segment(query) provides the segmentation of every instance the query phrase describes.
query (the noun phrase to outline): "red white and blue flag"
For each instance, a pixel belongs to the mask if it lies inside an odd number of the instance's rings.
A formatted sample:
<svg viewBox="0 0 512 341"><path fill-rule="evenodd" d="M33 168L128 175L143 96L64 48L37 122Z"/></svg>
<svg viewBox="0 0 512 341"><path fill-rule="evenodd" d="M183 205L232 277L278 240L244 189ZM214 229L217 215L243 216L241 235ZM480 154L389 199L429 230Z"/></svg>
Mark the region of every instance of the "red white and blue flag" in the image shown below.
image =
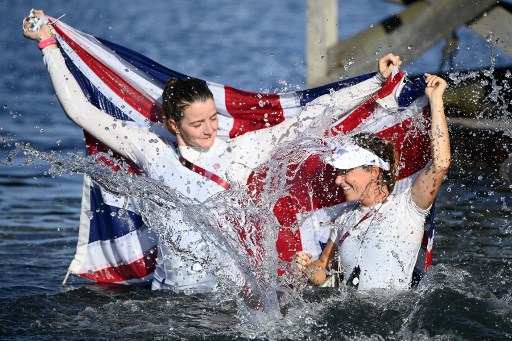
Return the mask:
<svg viewBox="0 0 512 341"><path fill-rule="evenodd" d="M58 21L53 24L59 45L68 66L90 102L102 110L120 120L143 123L149 120L156 122L160 119L162 90L167 81L172 78L183 78L187 76L167 68L142 55L117 44L89 35ZM99 282L110 283L137 283L150 281L155 268L157 236L146 226L130 198L116 197L86 175L84 181L79 235L76 253L68 272ZM380 90L360 106L332 126L328 133L334 135L362 130L371 131L393 142L401 154L402 165L396 190L406 187L429 160L428 118L428 103L424 95L424 81L403 82L404 74L400 72L388 80ZM293 175L288 181L286 194L277 201L274 212L281 226L276 244L279 257L287 262L295 252L304 249L319 252L320 244L315 230L318 220L327 219L332 214L331 209L344 201L343 194L335 191L333 172L315 155L299 165L292 165ZM229 139L251 131L277 124L299 113L303 106L321 95L365 80L373 75L369 74L315 88L296 92L270 94L249 92L206 81L214 96L219 114L219 138ZM432 243L435 229L432 223L426 231L425 246L421 261L421 270L426 270L432 261ZM108 151L108 146L103 145L85 132L87 151L90 155ZM376 101L398 101L399 114L390 115ZM136 174L141 171L131 163L130 171ZM334 189L332 195L324 195L327 187ZM112 162L100 156L99 162ZM310 217L303 223L302 216ZM257 180L248 185L257 185Z"/></svg>

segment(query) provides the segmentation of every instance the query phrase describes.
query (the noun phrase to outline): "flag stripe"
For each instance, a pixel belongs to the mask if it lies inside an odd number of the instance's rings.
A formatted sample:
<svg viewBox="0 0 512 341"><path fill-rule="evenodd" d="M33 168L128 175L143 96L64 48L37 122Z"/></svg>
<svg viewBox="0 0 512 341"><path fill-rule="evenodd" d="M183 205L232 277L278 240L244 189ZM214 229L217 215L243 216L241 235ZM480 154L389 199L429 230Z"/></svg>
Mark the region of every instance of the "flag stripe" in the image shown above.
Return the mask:
<svg viewBox="0 0 512 341"><path fill-rule="evenodd" d="M135 279L140 279L144 281L148 281L152 278L151 274L154 273L157 253L155 248L144 254L144 255L133 262L128 264L120 264L115 266L103 268L97 271L90 271L79 274L83 277L94 281L106 283L116 283L120 284Z"/></svg>
<svg viewBox="0 0 512 341"><path fill-rule="evenodd" d="M230 137L238 136L250 131L253 131L275 125L284 121L284 117L279 95L275 94L260 94L239 90L231 87L225 86L225 100L227 111L233 116L237 118L234 121L232 129L230 133ZM266 115L266 121L261 120L262 115Z"/></svg>
<svg viewBox="0 0 512 341"><path fill-rule="evenodd" d="M123 236L135 230L143 224L142 218L138 214L110 205L103 204L103 198L101 189L95 186L91 187L91 201L95 201L102 209L97 211L93 211L90 218L93 223L91 223L91 231L89 237L89 244L100 240L112 240ZM111 218L117 216L121 217L124 213L129 216L117 220L114 225Z"/></svg>
<svg viewBox="0 0 512 341"><path fill-rule="evenodd" d="M98 240L87 245L88 253L95 256L86 258L83 263L83 268L88 270L83 272L96 272L102 269L110 267L113 265L119 265L130 264L144 257L148 252L156 250L157 239L155 234L145 225L140 228L122 236L111 240Z"/></svg>
<svg viewBox="0 0 512 341"><path fill-rule="evenodd" d="M157 122L160 116L161 108L154 102L144 96L122 78L113 72L105 65L100 61L96 59L87 52L78 44L74 44L74 51L95 74L102 75L103 82L116 94L123 100L145 117ZM57 32L65 39L69 46L72 42L71 38L56 26Z"/></svg>
<svg viewBox="0 0 512 341"><path fill-rule="evenodd" d="M120 109L123 103L121 99L116 96L107 97L107 94L104 94L105 91L100 88L103 83L101 82L101 78L89 72L87 76L84 72L88 69L81 67L82 62L66 44L61 38L60 41L61 49L68 67L73 75L80 85L84 93L92 104L108 113L115 118L126 121L133 121L137 119L126 114L126 112Z"/></svg>

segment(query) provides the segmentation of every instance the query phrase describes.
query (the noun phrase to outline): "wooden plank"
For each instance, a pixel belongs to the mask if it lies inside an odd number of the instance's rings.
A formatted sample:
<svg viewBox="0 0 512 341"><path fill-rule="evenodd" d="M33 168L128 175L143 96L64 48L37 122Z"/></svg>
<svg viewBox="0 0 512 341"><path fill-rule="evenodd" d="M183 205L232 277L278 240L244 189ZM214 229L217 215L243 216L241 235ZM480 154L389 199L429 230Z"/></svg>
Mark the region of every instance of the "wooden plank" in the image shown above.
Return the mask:
<svg viewBox="0 0 512 341"><path fill-rule="evenodd" d="M503 120L481 119L472 118L454 117L447 117L447 123L450 125L456 125L468 128L479 130L484 130L503 131L512 129L512 122Z"/></svg>
<svg viewBox="0 0 512 341"><path fill-rule="evenodd" d="M469 25L470 29L477 34L505 52L510 55L512 55L512 36L511 32L512 22L512 15L508 10L501 6L496 6L483 16L478 19L473 23Z"/></svg>
<svg viewBox="0 0 512 341"><path fill-rule="evenodd" d="M334 65L334 70L328 74L323 80L308 84L308 86L315 86L368 72L375 71L377 58L389 52L393 52L400 55L405 64L412 61L433 46L436 42L449 36L454 30L479 16L488 9L496 5L496 0L482 0L468 4L467 0L432 0L428 1L415 1L400 14L381 23L365 31L336 45L327 52L328 65Z"/></svg>

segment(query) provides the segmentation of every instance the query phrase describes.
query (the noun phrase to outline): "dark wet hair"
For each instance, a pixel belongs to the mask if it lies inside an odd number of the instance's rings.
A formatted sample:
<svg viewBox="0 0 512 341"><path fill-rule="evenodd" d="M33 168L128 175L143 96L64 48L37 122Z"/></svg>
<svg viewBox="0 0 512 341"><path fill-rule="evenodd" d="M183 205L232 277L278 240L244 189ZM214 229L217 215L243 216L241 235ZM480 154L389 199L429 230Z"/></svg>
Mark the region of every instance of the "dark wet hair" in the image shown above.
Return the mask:
<svg viewBox="0 0 512 341"><path fill-rule="evenodd" d="M392 192L397 181L398 169L398 163L399 157L395 148L392 142L383 139L373 133L363 132L364 133L359 133L352 136L354 143L361 147L370 151L386 162L389 162L390 166L390 170L388 171L381 169L382 175L381 181L388 187L389 192Z"/></svg>
<svg viewBox="0 0 512 341"><path fill-rule="evenodd" d="M201 80L193 78L188 78L180 79L172 78L166 85L162 95L162 107L166 125L169 130L168 119L173 119L178 124L184 116L184 110L193 103L198 102L205 102L210 99L213 99L213 95L205 82Z"/></svg>

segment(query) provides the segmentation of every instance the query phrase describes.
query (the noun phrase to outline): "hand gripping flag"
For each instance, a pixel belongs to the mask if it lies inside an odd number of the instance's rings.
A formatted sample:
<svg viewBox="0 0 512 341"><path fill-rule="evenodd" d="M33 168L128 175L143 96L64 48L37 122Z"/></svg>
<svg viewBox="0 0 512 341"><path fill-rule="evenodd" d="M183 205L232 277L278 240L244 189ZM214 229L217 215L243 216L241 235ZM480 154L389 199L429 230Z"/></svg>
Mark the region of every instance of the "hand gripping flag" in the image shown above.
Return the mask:
<svg viewBox="0 0 512 341"><path fill-rule="evenodd" d="M59 20L52 24L68 67L91 103L117 119L139 123L149 120L156 122L160 119L161 97L164 85L170 78L183 78L187 76L167 68L138 53L116 44L87 34L73 28ZM150 281L155 268L157 236L146 226L130 198L119 198L109 192L86 174L84 180L79 234L76 253L68 272L99 282L108 283L138 283ZM361 130L370 131L393 142L400 152L402 165L396 190L408 185L429 160L429 139L425 127L428 122L428 103L424 95L424 81L402 83L403 73L399 72L388 80L382 89L340 121L335 123L327 133L333 135ZM333 172L314 155L299 165L290 165L293 175L287 181L287 194L278 200L273 210L281 226L276 245L280 258L288 262L295 252L306 249L318 254L321 250L318 222L330 219L344 199L342 193L335 192ZM319 96L368 79L373 74L369 74L315 88L296 92L270 94L249 92L206 81L214 96L219 114L219 138L229 139L251 131L275 125L299 113L302 107ZM425 248L419 263L422 270L426 270L432 261L431 255L434 229L432 223L426 231ZM87 152L93 154L109 151L108 146L103 145L85 132ZM400 115L390 115L378 102L397 101L400 108ZM136 174L141 171L132 163L128 170ZM99 156L98 160L116 167L111 161ZM324 194L327 186L334 189L329 195ZM258 186L254 175L252 185ZM113 158L123 159L114 153ZM121 210L128 213L118 214Z"/></svg>

